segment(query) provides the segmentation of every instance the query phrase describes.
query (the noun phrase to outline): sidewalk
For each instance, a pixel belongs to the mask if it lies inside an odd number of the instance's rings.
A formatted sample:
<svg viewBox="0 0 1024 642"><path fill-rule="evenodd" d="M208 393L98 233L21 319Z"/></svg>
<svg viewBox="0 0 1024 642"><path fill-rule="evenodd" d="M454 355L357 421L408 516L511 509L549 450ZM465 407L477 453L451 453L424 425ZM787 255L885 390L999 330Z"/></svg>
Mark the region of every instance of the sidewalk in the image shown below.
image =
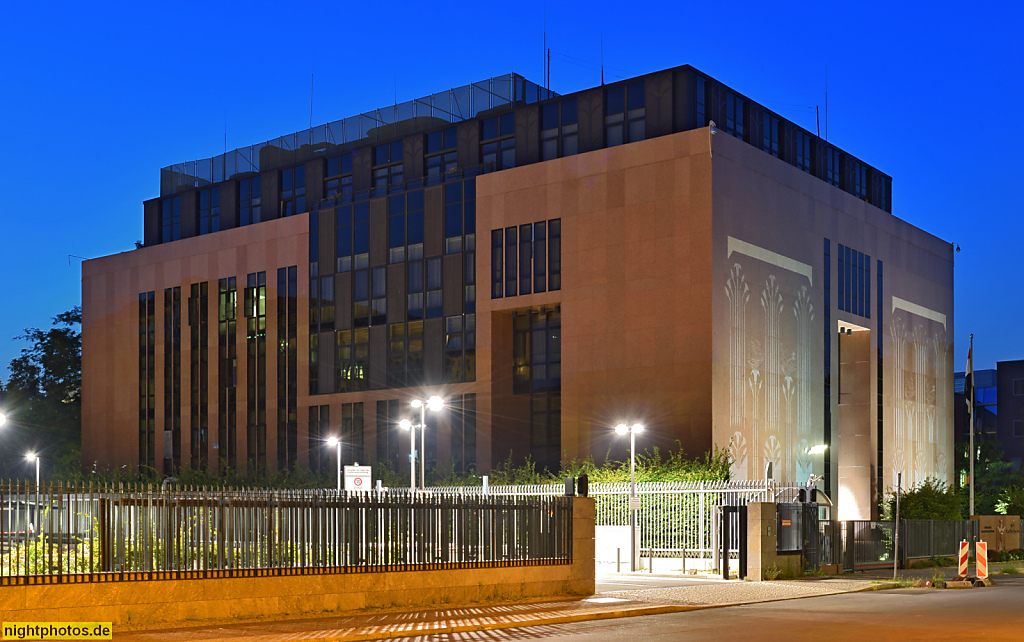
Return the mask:
<svg viewBox="0 0 1024 642"><path fill-rule="evenodd" d="M755 582L724 581L707 585L609 592L582 599L416 611L367 614L288 621L211 626L165 630L115 633L113 638L121 642L151 642L162 640L209 642L247 640L274 642L309 640L320 642L368 640L549 625L675 612L852 592L868 589L873 583L868 579L823 578L791 581Z"/></svg>

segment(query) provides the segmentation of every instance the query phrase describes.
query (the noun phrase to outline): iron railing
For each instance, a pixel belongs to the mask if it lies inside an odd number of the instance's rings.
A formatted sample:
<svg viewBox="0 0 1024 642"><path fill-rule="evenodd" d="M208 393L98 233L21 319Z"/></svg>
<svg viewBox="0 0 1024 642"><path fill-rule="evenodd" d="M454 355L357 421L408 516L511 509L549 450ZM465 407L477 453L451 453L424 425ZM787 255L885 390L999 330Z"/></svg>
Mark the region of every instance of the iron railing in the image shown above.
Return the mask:
<svg viewBox="0 0 1024 642"><path fill-rule="evenodd" d="M636 492L641 501L637 522L640 528L640 557L686 557L712 559L719 547L721 508L725 506L743 506L750 502L768 501L777 502L795 502L802 487L773 483L767 487L764 482L739 481L640 482L636 484ZM630 483L590 483L588 494L596 500L596 526L628 526ZM564 484L489 486L485 492L490 496L549 496L565 494ZM483 487L443 487L435 490L467 496L484 494ZM739 546L739 533L733 528L729 550L736 556Z"/></svg>
<svg viewBox="0 0 1024 642"><path fill-rule="evenodd" d="M830 521L820 520L819 525L819 564L841 563L846 571L854 571L893 567L894 522L859 520ZM906 568L908 560L943 556L957 558L960 541L967 540L973 544L979 537L979 522L975 520L900 520L898 544L899 566Z"/></svg>
<svg viewBox="0 0 1024 642"><path fill-rule="evenodd" d="M477 496L402 491L341 493L331 490L288 490L179 488L160 489L139 485L82 488L57 485L33 486L0 482L0 584L19 583L30 577L42 577L47 582L71 582L162 577L214 577L340 573L567 564L572 560L572 498Z"/></svg>

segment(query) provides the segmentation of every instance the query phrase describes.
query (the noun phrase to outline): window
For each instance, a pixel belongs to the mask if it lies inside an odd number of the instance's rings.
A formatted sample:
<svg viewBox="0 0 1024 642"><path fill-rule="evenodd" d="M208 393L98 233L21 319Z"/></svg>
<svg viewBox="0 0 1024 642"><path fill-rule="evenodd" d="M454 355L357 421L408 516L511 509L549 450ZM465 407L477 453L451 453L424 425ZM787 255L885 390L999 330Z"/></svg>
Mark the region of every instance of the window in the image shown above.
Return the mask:
<svg viewBox="0 0 1024 642"><path fill-rule="evenodd" d="M501 229L492 230L492 298L501 298L536 292L560 290L560 218Z"/></svg>
<svg viewBox="0 0 1024 642"><path fill-rule="evenodd" d="M388 324L388 386L392 388L423 385L424 363L423 321L411 321L404 323Z"/></svg>
<svg viewBox="0 0 1024 642"><path fill-rule="evenodd" d="M835 186L840 186L841 157L839 151L831 147L825 147L825 181Z"/></svg>
<svg viewBox="0 0 1024 642"><path fill-rule="evenodd" d="M234 468L236 464L236 441L235 437L237 392L236 321L237 293L235 276L218 280L218 443L214 445L218 450L218 465Z"/></svg>
<svg viewBox="0 0 1024 642"><path fill-rule="evenodd" d="M871 175L872 195L871 202L877 207L885 211L890 211L888 194L889 180L883 175L876 171L872 171Z"/></svg>
<svg viewBox="0 0 1024 642"><path fill-rule="evenodd" d="M161 201L161 224L162 232L160 242L162 243L179 240L181 239L181 196L168 197Z"/></svg>
<svg viewBox="0 0 1024 642"><path fill-rule="evenodd" d="M261 180L259 175L239 181L239 225L244 226L261 222Z"/></svg>
<svg viewBox="0 0 1024 642"><path fill-rule="evenodd" d="M475 313L445 317L445 383L451 383L470 382L475 381Z"/></svg>
<svg viewBox="0 0 1024 642"><path fill-rule="evenodd" d="M345 330L337 332L337 392L352 392L368 389L367 376L369 361L369 328L357 328L352 330Z"/></svg>
<svg viewBox="0 0 1024 642"><path fill-rule="evenodd" d="M516 394L520 394L559 388L561 383L560 370L561 355L560 342L560 307L555 309L515 313L513 317L513 389Z"/></svg>
<svg viewBox="0 0 1024 642"><path fill-rule="evenodd" d="M172 474L181 468L181 297L180 286L164 289L164 450L163 473Z"/></svg>
<svg viewBox="0 0 1024 642"><path fill-rule="evenodd" d="M1014 379L1012 383L1013 395L1016 396L1024 396L1024 379Z"/></svg>
<svg viewBox="0 0 1024 642"><path fill-rule="evenodd" d="M555 390L549 392L535 393L530 396L530 448L531 458L538 463L538 467L550 470L558 470L561 458L560 391Z"/></svg>
<svg viewBox="0 0 1024 642"><path fill-rule="evenodd" d="M297 291L297 266L277 269L277 343L278 347L277 360L277 453L279 469L294 469L297 463L298 446L297 417L297 308L298 304ZM312 378L310 382L311 392L316 392L317 378ZM311 354L311 369L317 365L317 359ZM312 406L310 410L312 415L317 406ZM310 466L315 463L311 456Z"/></svg>
<svg viewBox="0 0 1024 642"><path fill-rule="evenodd" d="M492 259L491 263L492 267L492 298L500 298L504 297L503 282L503 229L499 229L492 230Z"/></svg>
<svg viewBox="0 0 1024 642"><path fill-rule="evenodd" d="M155 455L155 336L156 331L155 310L155 290L139 294L138 321L138 361L139 379L138 383L139 401L138 407L139 429L139 463L154 468L156 464Z"/></svg>
<svg viewBox="0 0 1024 642"><path fill-rule="evenodd" d="M762 150L776 157L779 157L779 132L780 120L775 116L768 113L763 113L762 118Z"/></svg>
<svg viewBox="0 0 1024 642"><path fill-rule="evenodd" d="M399 470L400 462L400 452L408 451L408 435L403 435L398 426L401 419L406 417L402 412L402 405L398 399L377 400L376 422L377 426L377 437L376 441L378 465L390 465L391 470ZM408 459L404 468L408 468Z"/></svg>
<svg viewBox="0 0 1024 642"><path fill-rule="evenodd" d="M310 282L310 309L309 320L311 333L324 332L333 332L335 319L335 292L334 275L327 275L323 277L311 277Z"/></svg>
<svg viewBox="0 0 1024 642"><path fill-rule="evenodd" d="M1024 437L1024 420L1013 420L1013 437Z"/></svg>
<svg viewBox="0 0 1024 642"><path fill-rule="evenodd" d="M428 183L435 183L446 174L453 172L457 169L457 153L456 148L457 142L456 127L452 126L443 130L429 133L426 137L425 166L425 174L428 179Z"/></svg>
<svg viewBox="0 0 1024 642"><path fill-rule="evenodd" d="M605 120L606 146L610 147L630 142L645 140L645 84L643 80L607 88L605 94Z"/></svg>
<svg viewBox="0 0 1024 642"><path fill-rule="evenodd" d="M424 221L423 217L424 199L423 190L392 195L388 200L389 226L389 263L399 263L407 259L411 260L423 258Z"/></svg>
<svg viewBox="0 0 1024 642"><path fill-rule="evenodd" d="M847 191L856 197L862 199L867 199L867 186L866 167L860 162L850 160L848 167L849 174L848 176Z"/></svg>
<svg viewBox="0 0 1024 642"><path fill-rule="evenodd" d="M350 465L363 459L363 402L342 404L341 439L343 444L342 453L343 465Z"/></svg>
<svg viewBox="0 0 1024 642"><path fill-rule="evenodd" d="M511 168L515 166L515 116L514 112L484 119L481 123L481 157L485 172Z"/></svg>
<svg viewBox="0 0 1024 642"><path fill-rule="evenodd" d="M281 204L281 217L287 217L306 212L305 199L305 166L299 166L294 168L286 169L281 171L281 190L280 194Z"/></svg>
<svg viewBox="0 0 1024 642"><path fill-rule="evenodd" d="M308 424L308 438L307 447L309 455L309 467L314 472L319 472L324 469L329 470L330 461L330 454L324 447L324 443L330 434L330 407L326 405L317 406L313 405L309 407Z"/></svg>
<svg viewBox="0 0 1024 642"><path fill-rule="evenodd" d="M542 160L549 160L561 157L575 155L578 151L578 107L576 98L569 98L556 102L550 102L542 106L541 113L541 144Z"/></svg>
<svg viewBox="0 0 1024 642"><path fill-rule="evenodd" d="M464 473L474 469L476 462L476 394L471 394L453 396L449 401L451 428L451 454L453 467L456 472Z"/></svg>
<svg viewBox="0 0 1024 642"><path fill-rule="evenodd" d="M728 133L742 140L745 138L745 101L741 98L730 92L725 92L725 109L726 117L724 130Z"/></svg>
<svg viewBox="0 0 1024 642"><path fill-rule="evenodd" d="M357 270L353 276L352 298L353 302L353 326L359 328L385 324L386 320L387 298L386 271L385 267L376 267Z"/></svg>
<svg viewBox="0 0 1024 642"><path fill-rule="evenodd" d="M694 114L696 119L695 126L698 128L702 128L708 125L706 114L706 79L699 76L694 76Z"/></svg>
<svg viewBox="0 0 1024 642"><path fill-rule="evenodd" d="M190 334L190 426L191 466L194 470L206 472L208 464L208 405L209 401L208 386L209 367L208 344L209 319L208 308L208 282L191 283L188 304L188 319Z"/></svg>
<svg viewBox="0 0 1024 642"><path fill-rule="evenodd" d="M407 284L408 300L407 314L410 320L429 318L439 318L442 313L443 300L442 293L441 257L424 260L410 261L408 265L408 280Z"/></svg>
<svg viewBox="0 0 1024 642"><path fill-rule="evenodd" d="M200 235L220 231L220 187L214 187L206 189L200 190L199 214L198 227Z"/></svg>
<svg viewBox="0 0 1024 642"><path fill-rule="evenodd" d="M348 272L354 269L362 269L368 267L368 253L369 237L368 233L369 213L369 202L363 202L336 208L336 272Z"/></svg>
<svg viewBox="0 0 1024 642"><path fill-rule="evenodd" d="M262 469L267 466L266 455L266 272L248 273L244 295L244 314L246 318L246 374L247 412L246 416L247 436L247 461Z"/></svg>
<svg viewBox="0 0 1024 642"><path fill-rule="evenodd" d="M462 251L475 251L475 179L469 179L459 183L451 183L445 186L444 194L445 206L444 222L445 230L445 253L450 254Z"/></svg>
<svg viewBox="0 0 1024 642"><path fill-rule="evenodd" d="M387 193L389 186L398 185L404 182L403 167L403 141L396 141L389 144L378 145L374 148L373 191L374 196L382 195Z"/></svg>
<svg viewBox="0 0 1024 642"><path fill-rule="evenodd" d="M801 130L797 130L794 134L793 141L793 145L792 164L803 171L810 173L811 169L811 155L810 136Z"/></svg>
<svg viewBox="0 0 1024 642"><path fill-rule="evenodd" d="M840 244L838 260L838 283L839 287L838 306L840 310L870 318L870 298L871 292L869 276L871 257Z"/></svg>
<svg viewBox="0 0 1024 642"><path fill-rule="evenodd" d="M353 184L352 153L347 153L327 158L324 185L324 193L328 199L340 196L351 196L353 192Z"/></svg>

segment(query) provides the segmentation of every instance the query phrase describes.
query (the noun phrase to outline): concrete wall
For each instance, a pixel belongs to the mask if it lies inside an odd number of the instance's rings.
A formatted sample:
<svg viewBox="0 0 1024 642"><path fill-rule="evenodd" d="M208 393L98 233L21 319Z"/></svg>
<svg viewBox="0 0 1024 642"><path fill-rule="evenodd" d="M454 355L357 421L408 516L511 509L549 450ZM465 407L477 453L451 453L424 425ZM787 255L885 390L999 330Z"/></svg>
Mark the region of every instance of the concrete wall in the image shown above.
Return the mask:
<svg viewBox="0 0 1024 642"><path fill-rule="evenodd" d="M713 383L714 443L732 450L734 479L760 479L766 461L774 461L775 479L805 482L810 474L829 475L840 519L871 519L877 492L895 484L895 473L903 472L903 483L910 488L928 477L951 481L953 469L952 387L953 287L952 245L758 149L720 131L712 137L712 203ZM843 245L870 257L867 276L870 292L863 315L839 310L838 246ZM865 359L844 373L861 378L855 412L839 414L840 327L853 328ZM832 426L824 427L824 382L830 382ZM824 240L830 243L829 283L825 283ZM831 443L828 455L809 455L811 446ZM883 261L883 288L879 302L877 261ZM825 355L829 353L831 372L824 372ZM879 337L882 341L879 373Z"/></svg>
<svg viewBox="0 0 1024 642"><path fill-rule="evenodd" d="M363 609L408 607L415 608L523 598L590 595L594 593L594 533L595 501L589 498L573 499L573 559L571 564L477 569L213 579L117 581L74 584L0 586L0 611L6 621L112 621L115 630L164 628L202 623L298 618L331 615Z"/></svg>
<svg viewBox="0 0 1024 642"><path fill-rule="evenodd" d="M747 503L748 517L747 537L748 541L747 562L747 577L754 581L769 579L764 576L766 570L773 565L779 570L782 577L794 577L802 574L802 556L798 554L781 555L777 553L777 513L775 503Z"/></svg>
<svg viewBox="0 0 1024 642"><path fill-rule="evenodd" d="M697 454L711 448L710 309L711 160L707 154L707 132L686 132L481 176L477 181L477 283L477 382L491 393L479 403L479 433L491 432L491 453L481 453L480 464L492 453L498 462L530 436L509 431L500 411L511 396L511 369L501 352L511 341L511 331L499 322L510 311L561 305L561 446L563 459L592 455L601 462L608 453L619 461L628 457L628 440L614 436L610 428L619 422L643 419L648 429L636 446L641 450L655 445L675 449L677 438L688 453ZM558 218L562 221L562 290L496 299L490 299L491 254L488 240L493 229ZM490 413L503 418L502 425L490 426Z"/></svg>

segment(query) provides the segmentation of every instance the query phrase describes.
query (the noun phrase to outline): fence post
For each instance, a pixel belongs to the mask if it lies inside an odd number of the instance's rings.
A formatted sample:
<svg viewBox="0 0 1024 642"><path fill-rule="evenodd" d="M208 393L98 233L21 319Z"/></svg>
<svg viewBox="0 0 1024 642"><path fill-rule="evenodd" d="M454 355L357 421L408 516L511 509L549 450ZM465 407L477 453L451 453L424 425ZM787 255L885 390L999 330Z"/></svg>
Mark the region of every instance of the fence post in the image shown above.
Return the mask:
<svg viewBox="0 0 1024 642"><path fill-rule="evenodd" d="M701 481L698 495L699 503L698 510L699 532L699 548L701 557L703 557L703 553L706 548L707 541L706 526L705 503L705 482ZM684 554L684 566L685 564L685 552Z"/></svg>

